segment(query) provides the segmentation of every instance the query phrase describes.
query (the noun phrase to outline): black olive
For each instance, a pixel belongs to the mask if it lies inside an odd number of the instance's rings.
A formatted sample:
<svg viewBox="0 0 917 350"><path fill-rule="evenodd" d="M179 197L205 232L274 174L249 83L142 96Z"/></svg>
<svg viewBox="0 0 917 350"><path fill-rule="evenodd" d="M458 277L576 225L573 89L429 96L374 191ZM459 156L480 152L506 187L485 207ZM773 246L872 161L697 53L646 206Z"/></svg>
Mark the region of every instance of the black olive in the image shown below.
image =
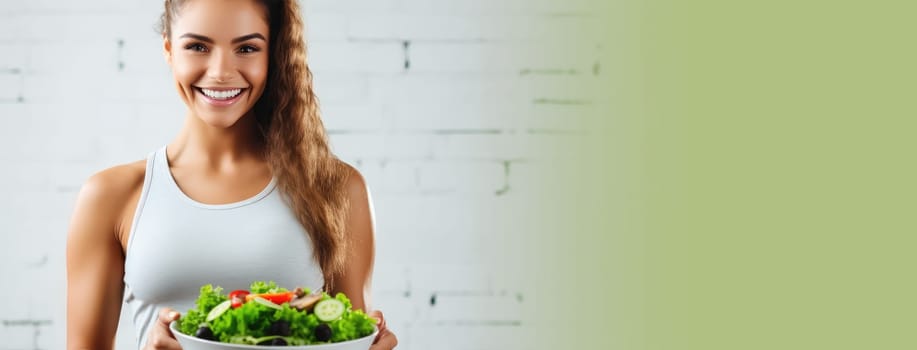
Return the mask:
<svg viewBox="0 0 917 350"><path fill-rule="evenodd" d="M195 335L196 337L207 340L215 340L215 337L212 331L208 326L204 325L197 330L197 331Z"/></svg>
<svg viewBox="0 0 917 350"><path fill-rule="evenodd" d="M320 341L325 342L330 340L332 336L332 331L329 325L323 323L314 328L313 332L317 340Z"/></svg>
<svg viewBox="0 0 917 350"><path fill-rule="evenodd" d="M291 334L290 324L287 321L279 320L273 323L272 323L268 332L269 335L290 336Z"/></svg>

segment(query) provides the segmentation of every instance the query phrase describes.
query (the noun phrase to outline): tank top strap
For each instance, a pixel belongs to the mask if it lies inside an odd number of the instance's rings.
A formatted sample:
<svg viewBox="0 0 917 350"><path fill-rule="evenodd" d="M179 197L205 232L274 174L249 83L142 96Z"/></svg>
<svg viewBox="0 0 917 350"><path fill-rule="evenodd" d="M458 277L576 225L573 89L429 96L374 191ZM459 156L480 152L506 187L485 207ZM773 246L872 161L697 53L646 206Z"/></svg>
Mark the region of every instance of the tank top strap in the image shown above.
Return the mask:
<svg viewBox="0 0 917 350"><path fill-rule="evenodd" d="M129 232L127 248L125 253L129 252L133 243L136 230L146 202L152 185L153 173L155 169L155 164L156 156L159 151L151 151L146 158L146 164L143 185L140 197L134 213L131 225L131 232Z"/></svg>

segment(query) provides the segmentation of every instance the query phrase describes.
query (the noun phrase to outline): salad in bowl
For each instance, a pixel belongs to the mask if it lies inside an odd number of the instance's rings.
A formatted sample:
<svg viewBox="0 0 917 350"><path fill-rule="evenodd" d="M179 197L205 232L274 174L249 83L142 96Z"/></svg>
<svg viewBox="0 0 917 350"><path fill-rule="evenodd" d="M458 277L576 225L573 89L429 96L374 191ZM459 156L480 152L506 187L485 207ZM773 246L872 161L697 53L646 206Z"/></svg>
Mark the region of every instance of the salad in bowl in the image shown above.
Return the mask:
<svg viewBox="0 0 917 350"><path fill-rule="evenodd" d="M278 286L273 282L255 281L248 290L236 290L224 295L222 288L207 284L201 287L196 306L170 325L173 333L185 349L239 349L256 348L262 345L285 346L290 349L368 349L377 333L376 320L368 316L362 310L353 310L349 299L342 293L332 296L324 292L312 293L309 289L297 288L290 290Z"/></svg>

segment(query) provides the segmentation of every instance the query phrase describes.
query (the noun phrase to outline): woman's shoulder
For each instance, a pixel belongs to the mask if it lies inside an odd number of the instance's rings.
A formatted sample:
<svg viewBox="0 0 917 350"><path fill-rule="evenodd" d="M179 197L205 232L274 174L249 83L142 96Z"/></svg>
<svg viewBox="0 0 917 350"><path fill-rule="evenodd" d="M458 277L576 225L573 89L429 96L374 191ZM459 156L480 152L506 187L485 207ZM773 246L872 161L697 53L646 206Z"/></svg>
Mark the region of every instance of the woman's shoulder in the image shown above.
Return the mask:
<svg viewBox="0 0 917 350"><path fill-rule="evenodd" d="M84 191L88 192L89 194L102 196L106 198L113 199L129 195L134 192L142 186L146 170L146 159L117 165L98 171L87 179L83 187Z"/></svg>
<svg viewBox="0 0 917 350"><path fill-rule="evenodd" d="M130 206L131 201L142 188L146 170L144 160L118 165L97 172L88 178L79 191L71 220L70 233L76 239L105 239L109 237L120 238L119 230L126 207Z"/></svg>
<svg viewBox="0 0 917 350"><path fill-rule="evenodd" d="M352 201L356 197L365 197L367 192L368 192L366 183L364 178L360 171L357 168L346 162L339 160L339 164L343 170L345 180L344 184L348 194L348 195Z"/></svg>
<svg viewBox="0 0 917 350"><path fill-rule="evenodd" d="M83 208L79 212L91 213L98 216L106 217L116 220L121 214L122 210L137 191L142 190L146 169L146 160L139 160L134 162L116 165L96 172L85 181L80 190L77 201L78 209Z"/></svg>

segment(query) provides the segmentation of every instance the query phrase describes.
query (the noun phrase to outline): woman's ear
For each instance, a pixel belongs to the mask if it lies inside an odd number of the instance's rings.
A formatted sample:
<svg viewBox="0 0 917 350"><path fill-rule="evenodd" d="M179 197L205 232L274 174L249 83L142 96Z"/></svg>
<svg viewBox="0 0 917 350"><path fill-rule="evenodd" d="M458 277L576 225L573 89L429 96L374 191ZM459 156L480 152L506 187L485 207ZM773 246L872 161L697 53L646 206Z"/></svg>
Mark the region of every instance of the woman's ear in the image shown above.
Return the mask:
<svg viewBox="0 0 917 350"><path fill-rule="evenodd" d="M170 40L167 37L163 36L163 51L164 57L167 63L171 66L172 60L172 48Z"/></svg>

